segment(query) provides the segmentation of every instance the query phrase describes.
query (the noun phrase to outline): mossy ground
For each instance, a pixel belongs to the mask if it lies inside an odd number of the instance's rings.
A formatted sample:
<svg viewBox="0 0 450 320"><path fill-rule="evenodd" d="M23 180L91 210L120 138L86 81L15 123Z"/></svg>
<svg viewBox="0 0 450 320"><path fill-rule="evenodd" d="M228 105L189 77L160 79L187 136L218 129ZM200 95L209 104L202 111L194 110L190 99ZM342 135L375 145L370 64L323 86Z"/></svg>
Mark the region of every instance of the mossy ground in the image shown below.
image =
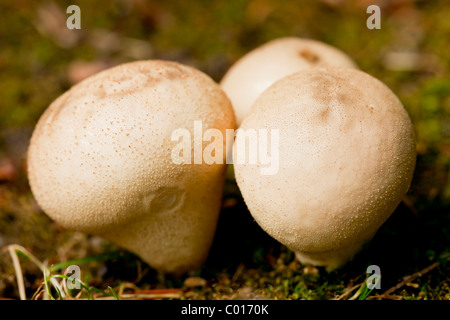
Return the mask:
<svg viewBox="0 0 450 320"><path fill-rule="evenodd" d="M180 299L322 299L349 298L354 294L347 291L366 281L366 267L372 263L380 266L382 274L381 289L372 291L368 299L450 299L449 263L450 251L450 54L450 8L446 1L379 1L274 1L270 0L226 1L110 1L106 2L78 1L42 2L22 0L0 2L1 25L0 39L0 247L17 242L39 258L51 264L117 251L117 247L98 238L62 229L43 214L36 205L28 186L25 171L25 154L29 137L38 118L48 104L86 73L124 62L140 59L169 59L195 66L219 81L231 64L249 50L275 37L294 36L314 38L336 46L349 54L363 70L385 82L399 97L411 116L417 135L418 162L412 185L407 197L365 250L350 264L329 274L321 268L304 267L295 261L293 253L266 235L251 218L232 179L228 180L224 192L224 204L215 241L206 265L188 277L160 276L133 255L80 265L83 279L91 285L105 290L109 286L131 293L153 294L157 298L169 293ZM4 250L0 255L0 298L19 298L11 258ZM31 263L21 259L27 296L31 297L42 282L42 273ZM82 31L65 30L66 9L72 3L81 7ZM382 8L382 30L366 29L366 6L379 3ZM398 52L409 52L399 59Z"/></svg>

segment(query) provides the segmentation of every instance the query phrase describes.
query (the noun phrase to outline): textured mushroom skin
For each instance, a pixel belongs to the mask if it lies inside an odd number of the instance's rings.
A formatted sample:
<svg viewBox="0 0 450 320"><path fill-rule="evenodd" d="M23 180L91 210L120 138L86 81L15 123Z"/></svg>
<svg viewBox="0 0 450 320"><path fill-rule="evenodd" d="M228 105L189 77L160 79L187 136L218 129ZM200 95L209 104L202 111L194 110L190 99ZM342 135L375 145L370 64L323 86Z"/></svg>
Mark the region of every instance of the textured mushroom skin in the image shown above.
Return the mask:
<svg viewBox="0 0 450 320"><path fill-rule="evenodd" d="M53 102L41 117L32 136L28 153L28 172L31 189L38 203L49 216L65 227L103 236L134 252L153 267L164 272L181 272L198 266L205 260L214 235L220 207L225 165L219 164L173 164L171 157L172 148L179 142L171 141L171 134L175 129L186 128L193 134L193 121L202 121L204 130L211 128L219 129L225 135L225 130L235 128L233 110L227 97L214 81L198 70L172 62L154 60L124 64L97 74L76 85Z"/></svg>
<svg viewBox="0 0 450 320"><path fill-rule="evenodd" d="M266 89L275 82L290 74L313 67L335 66L340 67L357 68L355 63L343 52L331 46L321 42L313 40L291 37L287 37L270 41L248 53L236 62L225 75L221 82L222 87L232 102L235 111L237 127L239 126L249 111L256 98Z"/></svg>
<svg viewBox="0 0 450 320"><path fill-rule="evenodd" d="M323 68L293 74L277 82L260 96L241 125L241 129L279 129L279 172L274 175L260 175L261 165L234 164L236 180L251 213L259 225L273 237L297 253L297 257L302 262L325 266L332 269L349 261L374 234L395 209L409 188L415 165L416 153L414 132L409 116L396 96L380 81L360 71L341 68Z"/></svg>

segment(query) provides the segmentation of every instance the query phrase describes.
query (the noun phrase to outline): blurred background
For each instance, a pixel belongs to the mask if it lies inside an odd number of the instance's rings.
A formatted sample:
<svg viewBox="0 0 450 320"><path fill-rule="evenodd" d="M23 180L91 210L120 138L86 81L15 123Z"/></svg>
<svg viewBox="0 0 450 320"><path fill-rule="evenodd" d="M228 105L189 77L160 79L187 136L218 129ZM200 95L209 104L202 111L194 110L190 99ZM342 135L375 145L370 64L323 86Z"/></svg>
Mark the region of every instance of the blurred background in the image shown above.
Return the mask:
<svg viewBox="0 0 450 320"><path fill-rule="evenodd" d="M170 293L176 298L217 299L232 298L303 299L329 299L341 297L365 279L367 264L380 265L383 275L382 290L374 290L369 299L450 299L449 267L450 245L450 7L447 1L379 0L316 0L278 1L274 0L172 1L117 0L111 1L47 1L15 0L0 2L0 194L0 248L17 243L49 265L73 259L104 256L82 264L83 280L100 288L114 287L131 292L147 292L163 298L154 292ZM42 113L53 100L76 83L90 75L120 63L146 59L167 59L194 66L219 81L231 65L244 54L267 41L283 36L295 36L316 39L338 47L354 59L361 69L386 83L400 98L413 121L417 137L418 162L411 189L403 202L382 228L372 243L349 265L330 274L319 268L304 267L295 261L293 254L261 231L249 214L232 179L227 180L218 231L209 259L203 268L188 276L174 277L159 275L133 255L107 255L121 250L102 239L63 229L53 222L39 209L30 192L26 176L26 151L33 128ZM16 280L9 253L4 249L0 253L0 297L18 299ZM34 264L21 260L27 294L30 298L42 283L42 273ZM381 30L368 30L366 8L373 3L381 7ZM68 30L66 7L76 3L81 9L81 30Z"/></svg>

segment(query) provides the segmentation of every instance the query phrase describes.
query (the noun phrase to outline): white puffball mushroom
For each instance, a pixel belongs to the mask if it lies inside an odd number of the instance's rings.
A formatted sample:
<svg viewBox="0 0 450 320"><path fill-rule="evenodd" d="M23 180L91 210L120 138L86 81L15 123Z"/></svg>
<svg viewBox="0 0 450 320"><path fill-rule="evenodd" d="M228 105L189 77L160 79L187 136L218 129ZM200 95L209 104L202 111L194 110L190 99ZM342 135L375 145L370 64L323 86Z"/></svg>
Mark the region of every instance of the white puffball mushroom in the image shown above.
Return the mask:
<svg viewBox="0 0 450 320"><path fill-rule="evenodd" d="M390 89L377 79L365 73L354 69L336 68L319 68L300 72L286 77L277 82L260 95L249 114L242 123L240 130L256 129L279 130L279 147L271 157L279 156L279 171L272 175L262 175L260 169L267 166L262 164L234 163L236 179L248 209L258 224L271 236L295 252L299 262L326 267L330 270L347 263L370 240L399 204L410 186L416 160L415 136L409 116L399 100ZM235 145L240 141L238 136Z"/></svg>
<svg viewBox="0 0 450 320"><path fill-rule="evenodd" d="M64 227L102 236L135 253L150 265L161 272L180 273L200 266L206 258L214 235L221 204L221 198L225 172L225 164L174 164L171 157L172 149L180 142L171 140L172 131L184 128L193 133L194 121L202 121L203 131L211 128L218 129L225 136L225 129L234 129L235 125L233 111L229 100L218 85L209 77L196 69L173 62L152 60L124 64L104 71L88 78L73 87L54 101L42 115L32 135L28 153L28 172L31 189L40 207L52 218Z"/></svg>
<svg viewBox="0 0 450 320"><path fill-rule="evenodd" d="M236 124L239 127L245 117L250 110L254 102L259 95L272 84L286 76L313 67L319 67L334 66L339 67L358 68L352 60L347 54L336 48L319 41L307 39L291 37L287 37L270 41L259 47L251 51L238 60L227 72L220 83L223 89L230 99L236 114Z"/></svg>

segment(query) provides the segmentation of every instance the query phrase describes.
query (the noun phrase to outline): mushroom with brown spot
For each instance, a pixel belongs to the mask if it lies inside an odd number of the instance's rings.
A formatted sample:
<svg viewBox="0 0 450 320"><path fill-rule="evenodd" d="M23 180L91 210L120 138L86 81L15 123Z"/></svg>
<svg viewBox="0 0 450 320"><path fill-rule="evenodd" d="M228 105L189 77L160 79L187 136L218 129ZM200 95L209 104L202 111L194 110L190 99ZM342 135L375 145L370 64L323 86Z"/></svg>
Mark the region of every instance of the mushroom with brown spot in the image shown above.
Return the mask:
<svg viewBox="0 0 450 320"><path fill-rule="evenodd" d="M256 98L266 89L272 84L286 76L300 71L314 67L320 67L333 66L340 67L357 68L355 64L350 57L340 50L322 42L314 40L290 37L273 40L249 52L240 59L230 68L221 81L221 86L229 97L235 110L237 127L239 126L249 111Z"/></svg>
<svg viewBox="0 0 450 320"><path fill-rule="evenodd" d="M322 68L307 70L288 76L277 82L260 95L242 124L240 130L279 130L279 169L274 175L261 175L262 164L234 163L236 180L250 212L258 224L270 235L294 251L299 261L332 269L345 264L370 240L395 209L409 188L415 165L416 153L414 132L409 116L399 100L391 90L380 81L361 71L342 68ZM241 143L238 133L236 144Z"/></svg>
<svg viewBox="0 0 450 320"><path fill-rule="evenodd" d="M28 153L28 174L32 191L39 205L52 218L64 227L102 236L137 254L151 266L162 272L180 273L200 266L207 256L214 235L220 207L225 170L225 164L175 164L170 155L176 143L170 139L174 129L185 128L192 131L193 121L202 121L203 128L216 128L225 135L225 130L234 128L234 115L230 102L219 86L209 77L196 69L176 63L155 60L128 63L104 71L88 78L73 87L54 101L41 117L33 133Z"/></svg>

